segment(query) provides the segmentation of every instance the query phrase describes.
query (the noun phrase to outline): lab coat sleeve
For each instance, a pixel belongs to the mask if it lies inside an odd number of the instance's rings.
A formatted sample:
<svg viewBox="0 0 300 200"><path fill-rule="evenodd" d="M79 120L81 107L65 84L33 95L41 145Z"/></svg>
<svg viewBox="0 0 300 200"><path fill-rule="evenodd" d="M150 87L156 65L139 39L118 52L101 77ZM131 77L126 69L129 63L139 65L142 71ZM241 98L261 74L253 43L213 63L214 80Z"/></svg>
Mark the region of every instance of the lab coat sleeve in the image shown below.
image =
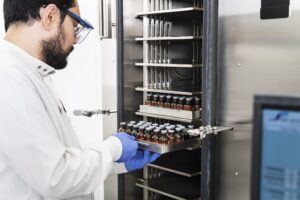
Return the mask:
<svg viewBox="0 0 300 200"><path fill-rule="evenodd" d="M62 199L91 194L104 179L105 179L112 169L114 159L120 155L120 153L113 152L116 140L105 141L98 149L87 149L67 148L60 142L57 136L57 131L48 115L44 105L36 91L36 89L29 79L20 72L12 69L0 71L0 108L1 112L0 129L0 152L6 157L8 164L20 177L26 184L46 198Z"/></svg>
<svg viewBox="0 0 300 200"><path fill-rule="evenodd" d="M116 161L113 165L112 173L113 172L115 174L121 174L126 173L128 172L126 168L124 163L116 163Z"/></svg>

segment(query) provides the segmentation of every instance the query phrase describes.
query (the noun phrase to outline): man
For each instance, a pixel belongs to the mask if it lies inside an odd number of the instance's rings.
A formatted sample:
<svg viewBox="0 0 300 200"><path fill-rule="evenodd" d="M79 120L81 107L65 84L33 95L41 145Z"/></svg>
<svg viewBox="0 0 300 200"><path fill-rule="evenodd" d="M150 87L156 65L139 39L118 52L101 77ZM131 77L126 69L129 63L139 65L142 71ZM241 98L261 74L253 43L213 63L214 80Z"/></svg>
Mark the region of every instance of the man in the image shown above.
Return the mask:
<svg viewBox="0 0 300 200"><path fill-rule="evenodd" d="M122 133L118 133L110 137L95 149L82 149L67 117L63 106L52 89L50 77L56 70L64 68L67 64L67 58L73 49L73 45L85 38L84 31L88 32L94 27L79 17L79 8L76 1L64 0L4 0L4 12L6 35L3 41L0 41L0 97L0 108L2 116L0 122L0 200L35 200L58 199L85 200L93 198L92 193L95 189L107 176L112 171L123 172L136 170L141 168L147 163L155 160L159 155L145 151L137 150L137 144L132 137Z"/></svg>

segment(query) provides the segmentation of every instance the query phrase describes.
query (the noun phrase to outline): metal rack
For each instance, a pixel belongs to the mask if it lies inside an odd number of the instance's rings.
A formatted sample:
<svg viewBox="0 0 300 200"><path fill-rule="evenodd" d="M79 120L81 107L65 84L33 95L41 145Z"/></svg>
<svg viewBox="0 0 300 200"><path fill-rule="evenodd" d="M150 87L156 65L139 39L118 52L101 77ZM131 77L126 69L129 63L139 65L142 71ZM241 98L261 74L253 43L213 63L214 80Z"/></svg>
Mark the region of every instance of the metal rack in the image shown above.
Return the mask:
<svg viewBox="0 0 300 200"><path fill-rule="evenodd" d="M174 37L170 36L164 36L162 37L156 37L140 38L135 38L136 41L183 41L188 40L186 41L193 40L201 40L204 38L201 36L172 36Z"/></svg>
<svg viewBox="0 0 300 200"><path fill-rule="evenodd" d="M188 96L200 95L203 93L201 92L196 91L192 92L186 91L181 91L165 90L154 89L144 88L139 87L135 88L136 91L147 92L159 93L168 94L174 94Z"/></svg>
<svg viewBox="0 0 300 200"><path fill-rule="evenodd" d="M142 180L138 183L136 183L137 186L150 191L178 200L194 200L201 199L200 196L200 191L198 187L200 184L201 180L199 176L191 177L193 178L188 178L181 176L172 176L164 175L159 178L150 180Z"/></svg>
<svg viewBox="0 0 300 200"><path fill-rule="evenodd" d="M199 68L203 66L202 64L190 64L174 63L135 63L135 66L141 66L156 67L173 68Z"/></svg>
<svg viewBox="0 0 300 200"><path fill-rule="evenodd" d="M138 19L139 18L145 16L150 17L159 16L173 18L179 17L190 18L194 17L194 15L201 14L202 14L203 10L203 8L195 7L188 7L188 8L170 9L160 10L154 11L150 11L137 14Z"/></svg>
<svg viewBox="0 0 300 200"><path fill-rule="evenodd" d="M148 92L156 93L190 96L202 96L201 87L195 87L195 85L201 85L202 58L201 58L203 34L202 21L196 20L203 18L203 0L191 0L191 6L182 8L175 7L173 0L143 0L143 12L137 14L137 18L143 20L143 36L135 39L136 43L142 43L143 47L143 63L135 63L135 66L143 68L143 86L135 88L136 91L143 92L143 101L145 101ZM195 199L200 199L200 179L201 172L200 161L195 165L187 165L186 160L180 167L171 162L164 162L151 164L144 168L143 180L135 185L143 189L143 200L161 199L155 196L159 194L172 199L184 200ZM150 107L140 105L140 110L134 114L141 116L147 121L149 119L160 119L188 123L201 124L200 111L192 112ZM164 146L162 145L151 145L152 151L163 153L183 149L183 146L194 149L201 146L201 140L196 139L178 144ZM174 24L175 20L187 20L191 22L189 27L183 27L183 29L190 29L190 32L187 31L177 34L173 30L179 30L182 23ZM174 85L182 80L182 73L190 75L189 81L182 81L185 86L180 89L175 89ZM174 175L160 176L151 175L153 171L158 173L163 172L168 172ZM146 150L149 146L140 142L140 147L144 145ZM181 187L182 183L187 187ZM185 188L184 190L177 187Z"/></svg>
<svg viewBox="0 0 300 200"><path fill-rule="evenodd" d="M118 0L118 12L123 14L118 16L118 36L119 40L118 47L118 92L120 100L118 104L119 115L118 122L133 120L137 121L141 120L156 123L170 123L183 122L184 126L189 123L215 126L215 75L216 45L215 47L217 12L216 0L133 0L129 1L123 0ZM173 199L197 199L212 200L213 190L214 144L212 139L214 135L209 135L195 145L191 144L186 145L186 155L179 154L182 150L162 155L160 159L174 153L174 157L170 160L163 160L150 164L141 171L119 175L119 199L142 199L146 200ZM164 115L159 112L138 112L139 106L144 104L148 92L153 93L201 97L201 118L178 117L172 114ZM184 185L191 186L183 191L178 190L175 183L180 186ZM192 197L184 194L185 190L197 195ZM180 158L191 158L180 163ZM134 187L136 183L142 188ZM181 82L185 87L180 87ZM158 150L163 150L160 145ZM166 153L170 150L165 148ZM188 190L194 188L193 192Z"/></svg>

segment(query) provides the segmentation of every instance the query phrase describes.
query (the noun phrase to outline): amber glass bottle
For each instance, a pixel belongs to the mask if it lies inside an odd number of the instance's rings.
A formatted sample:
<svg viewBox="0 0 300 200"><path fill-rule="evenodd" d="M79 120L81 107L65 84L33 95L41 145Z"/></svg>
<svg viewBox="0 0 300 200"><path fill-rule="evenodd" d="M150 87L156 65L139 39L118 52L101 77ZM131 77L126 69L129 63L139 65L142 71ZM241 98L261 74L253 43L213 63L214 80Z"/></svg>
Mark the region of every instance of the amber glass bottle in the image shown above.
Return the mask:
<svg viewBox="0 0 300 200"><path fill-rule="evenodd" d="M183 138L182 132L182 128L180 127L178 127L174 130L176 131L175 136L175 143L179 143L182 142Z"/></svg>
<svg viewBox="0 0 300 200"><path fill-rule="evenodd" d="M173 133L175 133L173 129L169 129L167 135L167 142L168 144L172 144L175 143L175 134Z"/></svg>
<svg viewBox="0 0 300 200"><path fill-rule="evenodd" d="M165 95L161 95L159 96L158 107L165 107L165 103L166 99Z"/></svg>
<svg viewBox="0 0 300 200"><path fill-rule="evenodd" d="M138 129L138 125L134 125L132 130L131 135L135 137L136 138L137 137Z"/></svg>
<svg viewBox="0 0 300 200"><path fill-rule="evenodd" d="M151 138L151 142L155 143L159 143L160 130L161 129L157 128L153 130L153 134Z"/></svg>
<svg viewBox="0 0 300 200"><path fill-rule="evenodd" d="M179 97L178 96L174 96L173 99L171 106L172 109L177 109L177 106Z"/></svg>
<svg viewBox="0 0 300 200"><path fill-rule="evenodd" d="M144 133L145 127L144 126L140 126L136 137L137 140L144 140Z"/></svg>
<svg viewBox="0 0 300 200"><path fill-rule="evenodd" d="M132 134L132 132L133 124L129 124L128 123L127 128L125 132L130 135Z"/></svg>
<svg viewBox="0 0 300 200"><path fill-rule="evenodd" d="M151 105L155 107L159 106L158 105L159 96L156 94L154 95L153 96Z"/></svg>
<svg viewBox="0 0 300 200"><path fill-rule="evenodd" d="M167 144L167 140L168 142L167 137L167 131L166 130L162 130L159 137L159 144Z"/></svg>
<svg viewBox="0 0 300 200"><path fill-rule="evenodd" d="M151 133L152 127L147 127L144 132L144 136L143 140L146 141L150 141L151 139Z"/></svg>
<svg viewBox="0 0 300 200"><path fill-rule="evenodd" d="M187 99L186 97L184 108L184 110L189 111L193 111L194 109L194 98L192 97L188 97Z"/></svg>
<svg viewBox="0 0 300 200"><path fill-rule="evenodd" d="M185 109L184 108L185 102L185 97L180 97L178 100L178 105L177 103L176 109L181 110Z"/></svg>
<svg viewBox="0 0 300 200"><path fill-rule="evenodd" d="M169 96L166 96L165 107L167 108L171 108L171 106L173 98L171 95L167 95Z"/></svg>
<svg viewBox="0 0 300 200"><path fill-rule="evenodd" d="M147 99L146 97L145 105L151 106L152 104L152 96L154 95L150 94L147 94Z"/></svg>
<svg viewBox="0 0 300 200"><path fill-rule="evenodd" d="M121 122L120 125L120 129L119 127L118 132L125 132L126 130L126 122Z"/></svg>

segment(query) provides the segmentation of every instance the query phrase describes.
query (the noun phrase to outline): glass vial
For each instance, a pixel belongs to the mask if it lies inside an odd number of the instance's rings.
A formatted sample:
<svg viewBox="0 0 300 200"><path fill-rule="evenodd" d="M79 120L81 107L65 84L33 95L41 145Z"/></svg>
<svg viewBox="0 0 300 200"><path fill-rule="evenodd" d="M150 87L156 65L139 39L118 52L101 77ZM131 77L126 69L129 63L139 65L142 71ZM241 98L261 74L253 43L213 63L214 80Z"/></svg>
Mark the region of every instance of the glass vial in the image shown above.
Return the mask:
<svg viewBox="0 0 300 200"><path fill-rule="evenodd" d="M154 96L153 94L152 104L150 105L157 107L158 105L158 101L159 97L156 93Z"/></svg>
<svg viewBox="0 0 300 200"><path fill-rule="evenodd" d="M147 94L146 101L145 100L145 105L151 106L152 104L152 96L154 95L150 94Z"/></svg>
<svg viewBox="0 0 300 200"><path fill-rule="evenodd" d="M126 122L121 122L120 125L120 129L119 127L118 132L125 132L126 130Z"/></svg>

